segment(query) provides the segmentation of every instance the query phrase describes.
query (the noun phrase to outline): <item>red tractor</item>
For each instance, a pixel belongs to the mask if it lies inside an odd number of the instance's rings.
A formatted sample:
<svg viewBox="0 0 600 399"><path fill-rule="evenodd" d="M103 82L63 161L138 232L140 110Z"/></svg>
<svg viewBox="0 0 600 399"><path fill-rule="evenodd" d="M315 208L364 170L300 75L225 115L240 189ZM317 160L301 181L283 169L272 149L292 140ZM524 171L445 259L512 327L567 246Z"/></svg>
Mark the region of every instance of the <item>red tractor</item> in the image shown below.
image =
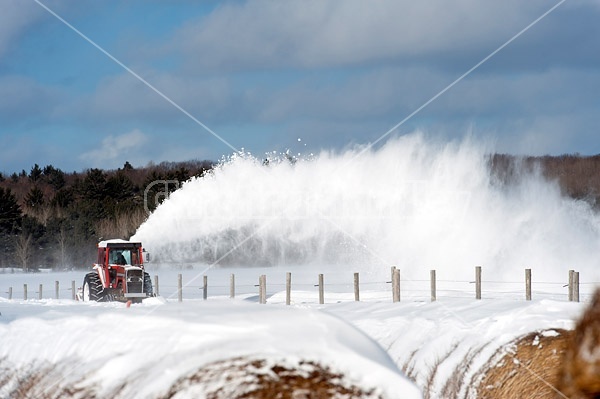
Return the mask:
<svg viewBox="0 0 600 399"><path fill-rule="evenodd" d="M82 301L125 301L140 302L145 298L153 296L152 282L149 274L144 271L144 253L149 261L149 255L143 251L142 244L138 242L133 242L117 239L99 242L98 247L97 261L93 266L93 271L85 276L81 293Z"/></svg>

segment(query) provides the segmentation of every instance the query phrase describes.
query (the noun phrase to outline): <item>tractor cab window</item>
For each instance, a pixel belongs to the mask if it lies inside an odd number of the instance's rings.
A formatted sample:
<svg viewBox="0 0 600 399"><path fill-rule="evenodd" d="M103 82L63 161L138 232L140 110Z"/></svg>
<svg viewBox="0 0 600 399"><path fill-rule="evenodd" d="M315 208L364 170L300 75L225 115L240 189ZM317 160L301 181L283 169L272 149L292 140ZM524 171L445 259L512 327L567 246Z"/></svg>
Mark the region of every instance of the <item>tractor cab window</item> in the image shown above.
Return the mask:
<svg viewBox="0 0 600 399"><path fill-rule="evenodd" d="M138 252L136 251L132 251L131 254L131 265L139 265L140 263L138 258Z"/></svg>
<svg viewBox="0 0 600 399"><path fill-rule="evenodd" d="M115 250L111 251L111 262L109 263L113 264L122 265L131 264L131 251L129 250L122 250L118 249L120 250Z"/></svg>
<svg viewBox="0 0 600 399"><path fill-rule="evenodd" d="M104 248L100 248L100 249L98 252L97 264L103 264L105 260L105 253L106 249Z"/></svg>

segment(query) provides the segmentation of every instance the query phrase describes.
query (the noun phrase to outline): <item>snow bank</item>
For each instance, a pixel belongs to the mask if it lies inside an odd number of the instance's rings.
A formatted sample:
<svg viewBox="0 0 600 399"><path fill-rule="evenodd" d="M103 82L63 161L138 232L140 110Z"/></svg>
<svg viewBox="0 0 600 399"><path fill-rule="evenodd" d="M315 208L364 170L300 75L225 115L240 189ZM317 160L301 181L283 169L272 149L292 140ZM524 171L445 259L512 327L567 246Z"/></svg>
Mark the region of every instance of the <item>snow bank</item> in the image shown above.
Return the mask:
<svg viewBox="0 0 600 399"><path fill-rule="evenodd" d="M421 393L398 371L390 356L369 337L341 319L315 310L260 306L239 301L221 301L177 303L166 303L160 299L148 299L142 305L126 308L122 303L88 304L48 300L21 304L0 299L2 314L0 328L0 365L4 375L0 390L0 397L10 396L33 380L36 386L27 394L73 396L161 398L166 396L170 389L184 378L208 366L234 359L248 359L247 363L262 362L268 373L275 365L293 370L315 364L340 378L337 384L349 387L355 386L373 394L367 397L402 398L419 398ZM216 390L219 384L232 384L232 381L217 380L211 382L214 386L205 386L195 389Z"/></svg>
<svg viewBox="0 0 600 399"><path fill-rule="evenodd" d="M347 388L360 387L366 394L360 397L406 398L420 396L404 376L410 378L426 397L470 397L491 359L516 339L532 332L556 329L571 329L586 304L545 299L523 302L521 294L503 299L482 299L442 298L436 302L375 300L354 303L352 293L337 295L341 303L330 302L324 305L302 300L298 292L291 293L296 305L284 306L285 291L269 296L267 305L258 305L252 300L233 300L210 297L208 301L188 300L178 304L155 297L126 309L122 303L79 303L67 300L0 301L0 397L33 378L27 374L28 370L41 370L34 377L42 375L52 384L53 392L66 386L80 390L81 396L161 398L179 390L191 397L203 397L197 393L220 389L224 383L223 368L242 381L274 375L273 369L296 370L299 375L308 375L322 367L335 381L334 375L342 375L340 385ZM240 375L235 370L252 370Z"/></svg>
<svg viewBox="0 0 600 399"><path fill-rule="evenodd" d="M425 397L467 398L477 387L477 377L489 364L491 358L515 339L531 332L553 329L572 329L583 308L583 303L564 302L549 300L528 301L510 300L498 300L447 299L433 303L405 303L386 306L374 303L347 303L328 306L326 311L337 315L358 327L384 347L397 365L402 370L422 389Z"/></svg>

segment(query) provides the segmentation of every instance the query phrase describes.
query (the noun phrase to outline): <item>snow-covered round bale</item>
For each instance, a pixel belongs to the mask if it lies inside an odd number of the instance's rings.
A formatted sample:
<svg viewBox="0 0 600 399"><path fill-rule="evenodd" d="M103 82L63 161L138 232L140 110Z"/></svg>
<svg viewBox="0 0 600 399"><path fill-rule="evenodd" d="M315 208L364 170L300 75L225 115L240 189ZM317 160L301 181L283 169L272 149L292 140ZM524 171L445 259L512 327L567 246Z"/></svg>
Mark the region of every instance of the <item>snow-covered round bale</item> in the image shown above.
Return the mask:
<svg viewBox="0 0 600 399"><path fill-rule="evenodd" d="M591 302L576 325L575 330L552 329L530 333L515 340L499 350L479 373L476 397L483 398L535 397L541 399L567 398L572 399L591 399L600 397L600 288L595 293Z"/></svg>

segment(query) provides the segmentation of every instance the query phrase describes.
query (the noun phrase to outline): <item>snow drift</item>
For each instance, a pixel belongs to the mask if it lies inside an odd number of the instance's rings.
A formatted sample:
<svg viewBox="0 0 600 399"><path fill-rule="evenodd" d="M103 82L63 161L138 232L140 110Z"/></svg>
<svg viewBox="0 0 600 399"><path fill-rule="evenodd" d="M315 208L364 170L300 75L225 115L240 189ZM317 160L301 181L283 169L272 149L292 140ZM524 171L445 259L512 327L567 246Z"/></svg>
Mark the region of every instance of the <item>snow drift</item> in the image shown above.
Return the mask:
<svg viewBox="0 0 600 399"><path fill-rule="evenodd" d="M552 349L542 336L553 337L549 332L571 330L583 309L583 303L548 300L523 301L512 298L500 300L446 299L442 302L352 302L289 306L278 305L284 292L270 297L267 306L240 300L211 299L207 301L193 300L172 303L158 298L127 308L122 303L80 303L68 300L10 301L0 298L0 397L53 397L167 398L200 397L218 398L263 397L248 392L274 392L302 397L302 392L323 389L339 393L322 397L399 398L421 397L413 383L421 390L425 398L470 398L478 394L502 398L503 389L493 387L504 375L496 367L516 359L525 362L528 358L513 349L516 342L535 343L537 335L542 353L531 360L537 363L506 370L515 381L532 380L530 370L543 370L551 374L557 370L549 365Z"/></svg>
<svg viewBox="0 0 600 399"><path fill-rule="evenodd" d="M310 159L293 162L280 159L265 161L246 154L237 154L221 163L212 174L189 181L155 210L132 238L142 241L158 262L169 263L255 265L346 265L363 270L386 270L380 266L398 265L406 276L414 278L420 271L432 268L455 277L470 277L473 265L484 265L487 277L512 278L526 267L550 280L563 281L567 269L574 268L590 279L600 277L597 265L597 251L600 246L600 219L586 203L562 197L558 186L534 174L524 175L513 185L500 184L491 174L488 162L489 147L468 140L458 143L438 143L426 140L420 133L391 140L379 149L351 150L337 154L324 152Z"/></svg>
<svg viewBox="0 0 600 399"><path fill-rule="evenodd" d="M373 398L421 398L418 389L402 375L386 352L363 333L340 319L316 310L263 307L238 301L189 302L182 304L169 304L159 299L149 299L128 309L122 304L78 304L71 301L49 301L27 305L0 299L5 324L0 324L0 397L49 397L164 398L203 397L226 398L242 397L266 382L280 381L271 393L319 389L320 385L340 394L329 397L343 397L344 392L352 397ZM288 377L289 386L280 385Z"/></svg>

